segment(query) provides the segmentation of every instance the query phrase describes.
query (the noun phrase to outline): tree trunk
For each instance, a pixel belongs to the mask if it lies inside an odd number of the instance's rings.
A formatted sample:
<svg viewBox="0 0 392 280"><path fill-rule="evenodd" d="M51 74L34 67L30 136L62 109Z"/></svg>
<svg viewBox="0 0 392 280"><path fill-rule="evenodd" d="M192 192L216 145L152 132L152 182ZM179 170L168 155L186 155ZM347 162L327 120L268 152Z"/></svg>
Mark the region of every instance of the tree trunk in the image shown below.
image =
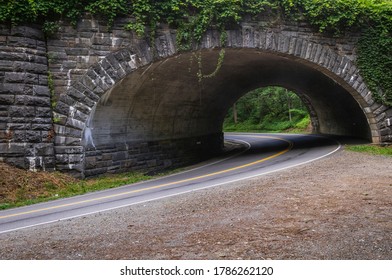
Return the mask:
<svg viewBox="0 0 392 280"><path fill-rule="evenodd" d="M238 120L237 110L236 107L236 103L234 103L233 108L233 113L234 123L237 124Z"/></svg>

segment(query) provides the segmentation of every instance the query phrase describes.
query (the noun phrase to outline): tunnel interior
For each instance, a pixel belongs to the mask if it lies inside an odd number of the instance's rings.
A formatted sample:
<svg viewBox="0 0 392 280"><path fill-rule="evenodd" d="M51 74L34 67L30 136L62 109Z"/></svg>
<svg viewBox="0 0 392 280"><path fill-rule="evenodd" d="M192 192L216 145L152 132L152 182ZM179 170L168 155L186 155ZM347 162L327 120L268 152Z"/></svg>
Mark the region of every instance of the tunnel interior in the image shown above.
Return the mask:
<svg viewBox="0 0 392 280"><path fill-rule="evenodd" d="M269 86L281 86L296 92L307 107L316 133L350 136L371 140L371 135L367 118L356 99L339 83L319 70L300 60L271 53L248 49L227 49L222 66L214 77L199 80L197 73L201 69L203 76L215 71L220 50L215 49L194 53L184 53L144 66L129 74L104 94L94 110L88 123L88 129L92 132L88 142L96 147L110 143L117 143L147 140L155 141L212 135L221 133L224 118L228 110L239 98L253 89Z"/></svg>

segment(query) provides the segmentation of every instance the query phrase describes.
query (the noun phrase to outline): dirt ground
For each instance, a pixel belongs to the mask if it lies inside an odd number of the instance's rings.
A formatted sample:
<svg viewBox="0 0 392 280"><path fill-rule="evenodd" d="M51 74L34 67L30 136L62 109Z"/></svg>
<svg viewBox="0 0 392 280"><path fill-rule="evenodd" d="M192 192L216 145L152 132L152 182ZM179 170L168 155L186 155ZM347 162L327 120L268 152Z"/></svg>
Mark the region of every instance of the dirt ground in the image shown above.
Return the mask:
<svg viewBox="0 0 392 280"><path fill-rule="evenodd" d="M235 183L107 212L17 231L0 235L0 259L387 259L392 260L392 158L343 151L320 161L250 180Z"/></svg>

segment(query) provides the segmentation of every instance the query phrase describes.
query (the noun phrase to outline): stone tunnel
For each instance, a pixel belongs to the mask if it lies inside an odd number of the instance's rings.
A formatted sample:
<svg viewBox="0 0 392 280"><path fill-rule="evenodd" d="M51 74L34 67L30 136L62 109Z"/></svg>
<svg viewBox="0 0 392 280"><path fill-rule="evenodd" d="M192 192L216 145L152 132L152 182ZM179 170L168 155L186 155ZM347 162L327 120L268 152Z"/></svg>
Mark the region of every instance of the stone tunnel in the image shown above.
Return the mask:
<svg viewBox="0 0 392 280"><path fill-rule="evenodd" d="M228 110L236 100L253 89L268 86L281 86L296 92L307 107L310 114L314 132L362 138L375 143L392 141L391 123L392 109L374 101L355 64L355 44L358 38L354 35L344 38L329 38L313 32L309 26L296 23L284 24L278 27L260 27L259 21L242 23L240 30L228 30L223 63L214 76L200 79L199 71L206 76L215 71L222 48L217 30L208 32L201 45L193 51L177 52L175 30L163 27L152 44L147 38L136 38L132 33L123 31L120 24L110 31L101 32L102 26L92 19L86 19L75 29L65 26L56 38L47 39L45 51L48 55L48 70L53 76L58 101L53 111L53 142L48 141L48 146L41 155L36 141L25 146L25 154L30 153L25 168L31 168L31 160L35 160L34 167L44 165L85 177L110 172L143 169L157 170L192 163L219 153L223 143L222 124ZM2 140L2 158L12 163L13 138L6 143ZM22 158L23 150L19 144L19 154ZM31 149L35 149L34 157L31 156Z"/></svg>

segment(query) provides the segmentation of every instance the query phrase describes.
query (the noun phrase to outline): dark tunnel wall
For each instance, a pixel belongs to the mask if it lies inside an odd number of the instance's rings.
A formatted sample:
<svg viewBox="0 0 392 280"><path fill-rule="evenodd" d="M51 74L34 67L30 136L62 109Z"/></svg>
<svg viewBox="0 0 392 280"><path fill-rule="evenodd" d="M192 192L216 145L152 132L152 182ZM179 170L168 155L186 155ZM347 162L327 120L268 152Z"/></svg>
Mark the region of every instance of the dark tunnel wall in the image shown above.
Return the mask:
<svg viewBox="0 0 392 280"><path fill-rule="evenodd" d="M229 49L226 53L222 67L213 78L205 78L199 83L197 76L198 66L196 54L184 53L146 66L126 76L110 90L104 94L96 108L91 120L93 144L97 146L115 142L146 140L178 139L220 133L225 115L230 106L243 95L255 88L273 85L285 87L298 93L307 105L317 132L322 133L359 137L372 141L368 121L357 100L341 84L298 59L292 59L272 53L262 52L250 49ZM202 72L206 74L213 72L217 64L218 50L209 50L201 52Z"/></svg>

